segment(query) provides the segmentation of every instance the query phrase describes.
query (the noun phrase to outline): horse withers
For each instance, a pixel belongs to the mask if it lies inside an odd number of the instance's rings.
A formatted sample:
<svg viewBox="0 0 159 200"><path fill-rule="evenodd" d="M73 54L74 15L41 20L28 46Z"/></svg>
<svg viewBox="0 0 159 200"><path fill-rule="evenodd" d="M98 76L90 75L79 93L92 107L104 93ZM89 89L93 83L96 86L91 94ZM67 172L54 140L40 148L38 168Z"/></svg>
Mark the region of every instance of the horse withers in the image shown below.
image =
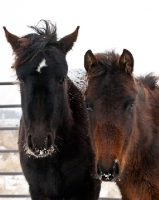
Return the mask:
<svg viewBox="0 0 159 200"><path fill-rule="evenodd" d="M29 185L30 193L32 200L97 200L99 196L100 186L101 182L98 178L96 171L95 155L93 146L88 131L88 121L87 110L81 93L67 76L68 68L66 60L66 54L72 47L77 38L79 27L72 33L57 41L56 28L51 22L43 20L44 24L42 27L36 26L30 26L36 32L23 36L22 38L10 33L4 26L5 35L12 47L15 55L15 61L12 67L15 69L20 84L22 113L19 132L19 144L20 160L23 172Z"/></svg>
<svg viewBox="0 0 159 200"><path fill-rule="evenodd" d="M98 164L98 173L100 174L103 181L115 181L119 187L123 200L159 200L159 87L157 84L159 78L152 73L144 76L138 77L133 76L134 60L132 55L128 50L124 49L121 56L112 51L104 53L98 53L94 55L90 49L85 53L84 64L87 73L88 85L85 93L87 109L89 110L89 116L91 125L90 127L97 153L96 157Z"/></svg>

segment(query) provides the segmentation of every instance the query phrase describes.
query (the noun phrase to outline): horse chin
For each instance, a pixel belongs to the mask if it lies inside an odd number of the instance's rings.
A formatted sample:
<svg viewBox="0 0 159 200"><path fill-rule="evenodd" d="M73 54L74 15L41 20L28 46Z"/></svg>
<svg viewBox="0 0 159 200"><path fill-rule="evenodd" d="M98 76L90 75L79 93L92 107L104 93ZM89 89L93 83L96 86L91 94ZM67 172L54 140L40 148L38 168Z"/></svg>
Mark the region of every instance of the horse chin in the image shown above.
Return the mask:
<svg viewBox="0 0 159 200"><path fill-rule="evenodd" d="M32 157L31 156L35 158L45 158L52 155L57 151L55 149L52 145L49 149L45 149L45 148L41 150L42 149L35 149L35 151L33 151L27 146L24 147L24 149L27 156L28 154L28 157Z"/></svg>

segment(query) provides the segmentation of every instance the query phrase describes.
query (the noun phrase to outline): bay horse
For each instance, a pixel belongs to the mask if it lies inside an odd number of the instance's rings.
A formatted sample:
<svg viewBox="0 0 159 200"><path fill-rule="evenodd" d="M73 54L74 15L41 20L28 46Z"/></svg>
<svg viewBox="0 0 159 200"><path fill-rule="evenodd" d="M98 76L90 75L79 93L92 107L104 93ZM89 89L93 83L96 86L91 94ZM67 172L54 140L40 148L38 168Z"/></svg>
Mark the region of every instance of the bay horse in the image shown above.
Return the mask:
<svg viewBox="0 0 159 200"><path fill-rule="evenodd" d="M5 35L13 50L15 55L15 61L13 65L20 84L22 115L19 132L19 145L20 161L22 169L29 186L29 189L32 200L97 200L99 196L101 181L97 175L95 159L95 154L91 139L88 130L88 115L82 93L79 90L67 76L68 68L66 60L66 54L72 47L77 38L79 27L72 33L58 40L57 39L56 26L49 21L42 20L43 26L30 26L34 31L33 33L20 37L10 33L4 26Z"/></svg>
<svg viewBox="0 0 159 200"><path fill-rule="evenodd" d="M85 53L84 60L84 65L86 72L88 84L85 93L86 104L89 112L90 124L90 130L92 134L94 143L96 147L96 159L98 163L98 173L100 174L103 181L115 181L119 188L123 200L159 200L159 87L157 84L159 78L152 73L143 76L135 77L133 73L134 65L134 59L132 53L124 48L121 56L113 51L102 53L93 54L91 50L89 50Z"/></svg>

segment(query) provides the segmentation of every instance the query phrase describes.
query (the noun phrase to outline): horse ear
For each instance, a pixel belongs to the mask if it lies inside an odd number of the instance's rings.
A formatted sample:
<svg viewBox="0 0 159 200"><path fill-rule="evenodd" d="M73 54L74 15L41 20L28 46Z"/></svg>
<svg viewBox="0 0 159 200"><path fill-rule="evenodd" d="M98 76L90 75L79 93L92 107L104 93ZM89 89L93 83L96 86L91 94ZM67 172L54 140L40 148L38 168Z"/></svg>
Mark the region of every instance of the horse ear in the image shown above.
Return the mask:
<svg viewBox="0 0 159 200"><path fill-rule="evenodd" d="M14 52L16 53L19 49L21 47L27 47L31 44L30 43L29 39L25 38L20 38L17 36L9 32L6 28L7 27L3 27L7 41L9 42L12 47Z"/></svg>
<svg viewBox="0 0 159 200"><path fill-rule="evenodd" d="M126 73L131 74L133 72L134 62L133 56L132 56L131 52L127 51L129 50L124 49L122 55L121 54L119 62L120 68L122 68Z"/></svg>
<svg viewBox="0 0 159 200"><path fill-rule="evenodd" d="M21 47L27 48L31 43L31 41L29 39L25 38L21 38L17 41L19 42Z"/></svg>
<svg viewBox="0 0 159 200"><path fill-rule="evenodd" d="M72 49L74 43L77 39L78 34L79 26L77 26L76 30L72 33L66 36L61 39L60 39L59 43L60 43L65 54L67 54L68 51Z"/></svg>
<svg viewBox="0 0 159 200"><path fill-rule="evenodd" d="M95 56L94 55L91 50L89 50L85 53L84 60L84 66L87 72L89 71L92 66L96 66L98 63Z"/></svg>
<svg viewBox="0 0 159 200"><path fill-rule="evenodd" d="M15 52L19 49L20 45L18 41L20 38L19 37L15 35L10 33L6 28L7 27L3 27L7 41L9 42L13 49L14 52L15 50Z"/></svg>

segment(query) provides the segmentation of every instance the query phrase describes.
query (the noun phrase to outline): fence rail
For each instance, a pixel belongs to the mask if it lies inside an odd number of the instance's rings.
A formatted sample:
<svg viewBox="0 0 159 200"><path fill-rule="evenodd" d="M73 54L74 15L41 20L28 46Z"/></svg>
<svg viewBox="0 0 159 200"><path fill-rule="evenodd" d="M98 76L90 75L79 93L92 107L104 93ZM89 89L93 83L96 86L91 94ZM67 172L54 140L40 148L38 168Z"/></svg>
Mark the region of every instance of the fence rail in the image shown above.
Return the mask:
<svg viewBox="0 0 159 200"><path fill-rule="evenodd" d="M15 85L19 83L20 82L0 82L0 85Z"/></svg>
<svg viewBox="0 0 159 200"><path fill-rule="evenodd" d="M18 104L13 105L15 104L11 105L0 105L0 108L15 108L22 107L20 106L22 105Z"/></svg>
<svg viewBox="0 0 159 200"><path fill-rule="evenodd" d="M11 150L7 149L3 149L5 150L0 150L0 153L18 153L18 150L16 148L15 150L9 149Z"/></svg>
<svg viewBox="0 0 159 200"><path fill-rule="evenodd" d="M28 198L31 196L28 194L0 194L0 198ZM10 176L23 175L23 173L21 172L0 172L0 176ZM20 104L16 104L10 105L6 104L8 105L0 105L0 108L20 108L21 106ZM0 131L13 130L18 130L19 127L0 127ZM0 150L0 153L18 153L18 150L16 149L11 150L7 149L3 150ZM14 85L18 83L19 82L0 82L0 85ZM118 198L99 198L99 200L121 200Z"/></svg>

